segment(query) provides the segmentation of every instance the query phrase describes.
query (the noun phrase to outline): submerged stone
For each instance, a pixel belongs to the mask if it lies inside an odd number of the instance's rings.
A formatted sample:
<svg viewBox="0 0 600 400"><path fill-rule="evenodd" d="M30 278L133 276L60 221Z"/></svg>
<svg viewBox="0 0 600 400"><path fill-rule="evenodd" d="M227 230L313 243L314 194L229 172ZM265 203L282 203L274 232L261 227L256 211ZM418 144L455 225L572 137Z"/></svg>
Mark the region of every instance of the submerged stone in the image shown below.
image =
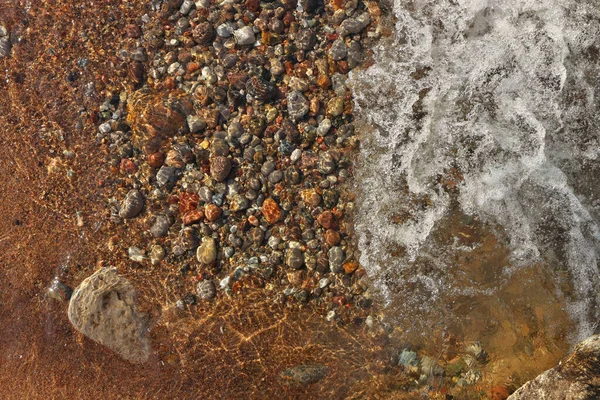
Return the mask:
<svg viewBox="0 0 600 400"><path fill-rule="evenodd" d="M109 348L127 360L135 363L146 362L150 354L150 344L146 334L148 327L147 317L137 309L137 297L135 289L130 282L118 274L116 268L102 268L86 279L75 289L71 298L68 310L68 317L75 328L89 338Z"/></svg>

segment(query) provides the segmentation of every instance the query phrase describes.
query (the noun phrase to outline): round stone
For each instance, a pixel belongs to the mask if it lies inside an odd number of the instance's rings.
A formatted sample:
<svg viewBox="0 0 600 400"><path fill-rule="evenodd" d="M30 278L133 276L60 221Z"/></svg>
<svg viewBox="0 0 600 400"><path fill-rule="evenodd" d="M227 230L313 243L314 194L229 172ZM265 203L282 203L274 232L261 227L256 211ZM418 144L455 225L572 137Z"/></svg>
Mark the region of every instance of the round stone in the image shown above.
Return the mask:
<svg viewBox="0 0 600 400"><path fill-rule="evenodd" d="M197 284L196 288L196 292L199 298L205 300L209 300L215 297L216 293L216 288L214 283L210 280L203 280Z"/></svg>
<svg viewBox="0 0 600 400"><path fill-rule="evenodd" d="M335 160L331 154L332 153L326 152L324 152L319 155L318 166L318 171L322 174L326 175L329 174L334 171L336 165Z"/></svg>

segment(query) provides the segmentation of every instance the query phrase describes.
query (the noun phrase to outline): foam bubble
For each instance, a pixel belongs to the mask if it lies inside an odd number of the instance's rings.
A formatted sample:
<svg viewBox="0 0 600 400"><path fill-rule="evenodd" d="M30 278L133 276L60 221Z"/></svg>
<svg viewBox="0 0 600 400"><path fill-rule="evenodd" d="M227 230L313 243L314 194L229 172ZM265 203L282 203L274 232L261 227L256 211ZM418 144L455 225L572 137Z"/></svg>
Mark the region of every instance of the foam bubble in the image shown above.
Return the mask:
<svg viewBox="0 0 600 400"><path fill-rule="evenodd" d="M524 267L544 260L553 265L566 265L574 293L562 293L579 328L573 337L581 338L593 332L600 313L593 307L599 297L598 272L600 189L595 180L600 172L597 157L600 140L600 119L595 106L600 88L600 42L600 9L593 1L511 0L412 1L409 9L403 1L393 3L397 20L394 37L376 48L374 66L351 77L358 114L375 129L362 143L357 183L360 193L356 224L362 263L389 302L400 287L413 287L401 295L427 301L454 284L445 274L449 249L436 248L431 237L457 201L460 211L504 228L511 254L510 265L503 266L507 272L515 266ZM425 255L434 261L426 271L414 263ZM457 191L448 190L446 178L456 181Z"/></svg>

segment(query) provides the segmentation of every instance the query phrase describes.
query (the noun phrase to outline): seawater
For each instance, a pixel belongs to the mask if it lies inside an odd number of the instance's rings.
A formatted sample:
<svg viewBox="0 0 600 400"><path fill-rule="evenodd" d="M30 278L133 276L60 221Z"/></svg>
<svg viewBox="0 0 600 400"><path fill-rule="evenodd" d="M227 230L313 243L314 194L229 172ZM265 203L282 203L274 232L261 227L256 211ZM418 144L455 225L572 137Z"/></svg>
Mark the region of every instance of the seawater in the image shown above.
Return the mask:
<svg viewBox="0 0 600 400"><path fill-rule="evenodd" d="M455 336L459 341L480 341L498 352L497 358L561 356L567 346L593 333L600 319L598 270L600 205L600 84L600 8L595 0L425 0L397 1L390 5L396 18L393 37L381 41L374 51L374 65L350 77L358 115L364 130L356 179L358 207L355 224L362 261L378 293L387 305L387 314L405 337L426 342Z"/></svg>

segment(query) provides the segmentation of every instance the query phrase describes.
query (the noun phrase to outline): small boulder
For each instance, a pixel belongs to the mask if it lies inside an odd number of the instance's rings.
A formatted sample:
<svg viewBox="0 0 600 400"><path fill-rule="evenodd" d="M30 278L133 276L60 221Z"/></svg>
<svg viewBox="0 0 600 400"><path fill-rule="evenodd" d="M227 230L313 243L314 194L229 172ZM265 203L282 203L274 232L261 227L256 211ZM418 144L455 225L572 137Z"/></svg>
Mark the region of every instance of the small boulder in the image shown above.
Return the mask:
<svg viewBox="0 0 600 400"><path fill-rule="evenodd" d="M68 310L68 318L75 328L89 338L109 348L125 359L134 363L139 363L147 361L151 352L149 340L146 336L148 328L148 321L145 315L138 311L136 291L129 281L118 274L116 268L102 268L86 279L76 288L71 297Z"/></svg>

